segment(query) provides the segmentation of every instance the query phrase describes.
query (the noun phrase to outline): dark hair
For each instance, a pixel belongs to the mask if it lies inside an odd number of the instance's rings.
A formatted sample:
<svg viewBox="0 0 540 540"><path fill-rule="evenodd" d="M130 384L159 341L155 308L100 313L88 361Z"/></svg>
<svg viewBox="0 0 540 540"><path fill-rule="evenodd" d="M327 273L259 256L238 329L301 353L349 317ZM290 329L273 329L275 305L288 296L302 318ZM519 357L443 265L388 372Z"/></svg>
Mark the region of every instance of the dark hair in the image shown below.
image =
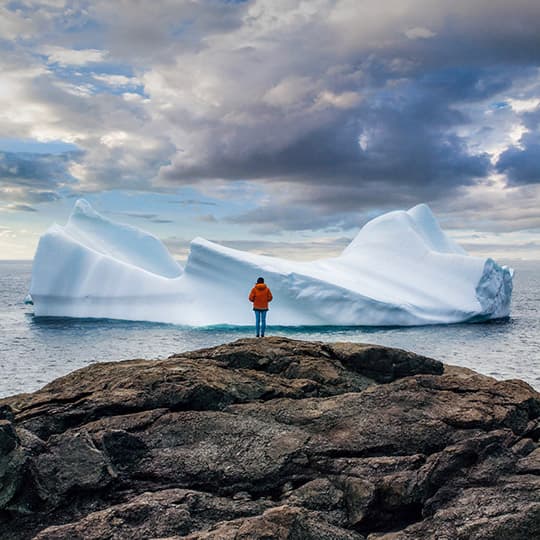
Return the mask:
<svg viewBox="0 0 540 540"><path fill-rule="evenodd" d="M257 284L262 283L264 283L264 278L262 277L258 277L257 280Z"/></svg>

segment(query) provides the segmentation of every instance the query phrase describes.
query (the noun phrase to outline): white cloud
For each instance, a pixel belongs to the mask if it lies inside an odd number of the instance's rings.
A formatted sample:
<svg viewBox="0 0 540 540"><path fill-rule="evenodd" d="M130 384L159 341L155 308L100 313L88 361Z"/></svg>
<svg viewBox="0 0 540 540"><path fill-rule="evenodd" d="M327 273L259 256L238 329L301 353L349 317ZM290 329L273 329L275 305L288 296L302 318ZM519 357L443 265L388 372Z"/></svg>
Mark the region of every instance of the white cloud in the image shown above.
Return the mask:
<svg viewBox="0 0 540 540"><path fill-rule="evenodd" d="M29 18L26 18L19 12L8 9L4 6L0 4L0 36L6 40L12 40L22 38L27 38L31 35L32 27L33 27L32 22Z"/></svg>
<svg viewBox="0 0 540 540"><path fill-rule="evenodd" d="M92 96L95 92L94 86L87 84L74 84L69 82L63 81L55 81L54 85L59 88L63 91L72 95L80 97L88 97Z"/></svg>
<svg viewBox="0 0 540 540"><path fill-rule="evenodd" d="M21 132L25 132L27 127L43 122L51 118L51 106L44 102L39 102L33 99L31 88L35 80L48 73L45 68L36 64L18 63L19 58L6 55L0 59L0 69L2 73L2 84L0 84L0 124L4 136L18 136Z"/></svg>
<svg viewBox="0 0 540 540"><path fill-rule="evenodd" d="M295 105L300 106L305 104L305 100L313 91L314 82L308 77L298 77L292 76L281 81L276 85L269 89L264 95L262 99L266 103L273 106L287 108Z"/></svg>
<svg viewBox="0 0 540 540"><path fill-rule="evenodd" d="M125 145L129 138L128 132L120 131L113 131L115 132L110 132L100 137L100 143L110 148L120 147Z"/></svg>
<svg viewBox="0 0 540 540"><path fill-rule="evenodd" d="M144 98L144 97L137 93L129 92L125 92L121 94L123 98L126 102L135 103L140 103L144 102L148 103L149 101L150 100Z"/></svg>
<svg viewBox="0 0 540 540"><path fill-rule="evenodd" d="M356 107L362 100L362 96L359 92L351 91L347 91L339 94L329 91L323 91L318 96L316 102L316 107L332 106L341 109L347 109Z"/></svg>
<svg viewBox="0 0 540 540"><path fill-rule="evenodd" d="M418 39L428 39L436 36L436 33L426 28L422 27L417 27L408 29L404 32L406 37L411 40Z"/></svg>
<svg viewBox="0 0 540 540"><path fill-rule="evenodd" d="M135 77L129 77L124 75L112 74L92 74L93 79L115 88L119 87L132 86L136 86L140 84L140 81Z"/></svg>
<svg viewBox="0 0 540 540"><path fill-rule="evenodd" d="M48 64L58 64L61 66L84 66L93 63L100 63L106 61L108 55L108 51L95 49L71 49L58 46L47 46L43 48L43 52L48 58Z"/></svg>
<svg viewBox="0 0 540 540"><path fill-rule="evenodd" d="M517 113L531 112L538 108L540 104L540 98L520 99L515 99L509 98L508 102L513 110Z"/></svg>

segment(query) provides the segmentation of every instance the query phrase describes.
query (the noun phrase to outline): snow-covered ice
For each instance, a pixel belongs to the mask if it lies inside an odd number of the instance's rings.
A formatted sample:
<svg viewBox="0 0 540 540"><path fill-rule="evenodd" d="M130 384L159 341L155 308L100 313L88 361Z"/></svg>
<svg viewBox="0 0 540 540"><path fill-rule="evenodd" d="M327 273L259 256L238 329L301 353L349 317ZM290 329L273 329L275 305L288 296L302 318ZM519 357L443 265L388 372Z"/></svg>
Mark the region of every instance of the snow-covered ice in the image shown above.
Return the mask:
<svg viewBox="0 0 540 540"><path fill-rule="evenodd" d="M247 296L257 277L263 275L274 296L269 323L288 326L311 325L362 325L375 326L436 324L486 320L509 316L512 287L512 270L489 259L470 256L443 232L428 206L421 204L407 211L394 211L378 217L367 223L340 256L309 262L297 262L239 251L199 238L193 239L188 260L184 269L173 259L165 247L156 237L137 228L113 222L94 211L86 201L78 200L66 226L53 225L41 237L34 260L30 292L36 316L94 317L162 322L199 326L226 324L235 325L253 324L253 317Z"/></svg>

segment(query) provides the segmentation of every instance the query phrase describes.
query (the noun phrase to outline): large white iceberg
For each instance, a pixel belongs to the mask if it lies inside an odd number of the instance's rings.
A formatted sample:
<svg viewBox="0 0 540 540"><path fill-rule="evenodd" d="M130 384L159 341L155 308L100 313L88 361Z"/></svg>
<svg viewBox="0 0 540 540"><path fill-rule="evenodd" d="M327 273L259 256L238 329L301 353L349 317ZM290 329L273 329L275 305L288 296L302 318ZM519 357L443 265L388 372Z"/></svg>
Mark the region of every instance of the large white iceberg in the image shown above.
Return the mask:
<svg viewBox="0 0 540 540"><path fill-rule="evenodd" d="M512 287L512 270L498 265L493 260L470 256L443 232L427 205L421 204L407 211L392 211L368 222L340 256L309 262L300 262L242 252L198 238L193 240L185 270L180 266L156 237L137 228L113 222L94 211L86 201L78 200L66 226L54 225L41 236L34 260L30 292L36 316L89 317L152 321L198 326L227 324L244 325L252 323L251 305L247 298L254 281L261 275L272 290L271 324L288 326L313 325L364 325L373 326L437 324L487 320L509 316Z"/></svg>

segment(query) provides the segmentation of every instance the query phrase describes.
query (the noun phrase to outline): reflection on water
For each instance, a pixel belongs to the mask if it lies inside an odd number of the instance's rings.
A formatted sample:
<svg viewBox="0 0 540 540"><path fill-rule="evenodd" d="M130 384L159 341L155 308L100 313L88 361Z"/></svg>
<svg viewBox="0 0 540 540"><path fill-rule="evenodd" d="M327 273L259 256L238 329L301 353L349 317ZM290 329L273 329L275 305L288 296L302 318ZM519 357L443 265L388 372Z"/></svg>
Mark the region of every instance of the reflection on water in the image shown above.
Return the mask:
<svg viewBox="0 0 540 540"><path fill-rule="evenodd" d="M0 396L34 390L58 376L97 361L108 361L132 358L163 358L177 352L215 345L254 334L253 327L233 327L225 325L200 328L191 328L159 323L135 322L101 319L85 319L33 317L32 306L23 305L29 284L31 264L27 262L0 262ZM512 318L481 323L415 327L304 327L286 328L272 325L272 314L270 310L267 335L283 335L291 338L330 341L368 342L408 349L454 364L466 366L499 378L522 378L540 390L540 265L530 263L516 273L512 311Z"/></svg>

